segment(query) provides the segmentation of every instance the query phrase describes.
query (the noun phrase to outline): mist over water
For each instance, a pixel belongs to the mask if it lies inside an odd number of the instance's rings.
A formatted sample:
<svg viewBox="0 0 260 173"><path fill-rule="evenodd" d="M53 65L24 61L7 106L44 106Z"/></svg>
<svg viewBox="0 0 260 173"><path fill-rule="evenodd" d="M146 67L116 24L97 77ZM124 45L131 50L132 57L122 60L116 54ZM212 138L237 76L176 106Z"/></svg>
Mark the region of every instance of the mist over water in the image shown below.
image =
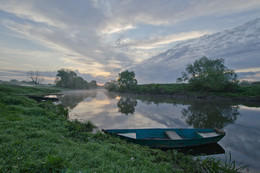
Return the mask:
<svg viewBox="0 0 260 173"><path fill-rule="evenodd" d="M250 165L250 172L257 172L260 168L258 163L260 159L260 103L236 103L225 100L184 99L179 99L160 96L148 96L112 93L102 89L100 90L90 90L68 91L64 92L64 96L61 100L62 104L70 109L69 119L74 120L76 119L82 122L91 121L101 129L139 128L163 128L167 127L176 128L217 128L222 129L227 132L226 136L218 143L225 149L226 154L215 155L223 160L231 152L233 160Z"/></svg>

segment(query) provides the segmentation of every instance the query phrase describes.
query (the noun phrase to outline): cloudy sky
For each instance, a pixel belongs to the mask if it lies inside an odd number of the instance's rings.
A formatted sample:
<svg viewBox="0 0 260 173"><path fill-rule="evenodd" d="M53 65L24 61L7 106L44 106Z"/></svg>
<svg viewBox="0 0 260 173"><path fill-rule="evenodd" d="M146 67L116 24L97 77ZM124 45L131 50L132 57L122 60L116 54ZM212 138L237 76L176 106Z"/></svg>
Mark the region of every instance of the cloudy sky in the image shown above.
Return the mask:
<svg viewBox="0 0 260 173"><path fill-rule="evenodd" d="M4 80L16 77L22 80L22 72L31 71L43 71L47 72L56 71L62 68L67 68L73 70L77 70L88 80L92 78L101 83L116 78L119 71L153 56L172 47L181 41L232 28L259 17L260 15L260 0L254 0L177 0L79 0L75 1L67 0L0 0L0 80Z"/></svg>

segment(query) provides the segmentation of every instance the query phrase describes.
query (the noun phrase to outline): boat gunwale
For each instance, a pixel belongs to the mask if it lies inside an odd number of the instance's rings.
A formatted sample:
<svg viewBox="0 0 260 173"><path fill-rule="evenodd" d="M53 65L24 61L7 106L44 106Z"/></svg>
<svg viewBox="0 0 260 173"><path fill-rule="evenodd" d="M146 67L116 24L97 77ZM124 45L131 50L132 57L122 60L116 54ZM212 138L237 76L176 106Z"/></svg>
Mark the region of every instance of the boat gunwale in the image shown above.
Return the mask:
<svg viewBox="0 0 260 173"><path fill-rule="evenodd" d="M150 141L188 141L195 140L199 140L212 139L226 136L224 135L220 135L211 137L199 138L185 138L173 140L172 139L162 138L155 139L151 138L143 138L137 139L121 135L119 135L116 133L109 133L115 135L116 135L116 136L129 139L134 140Z"/></svg>

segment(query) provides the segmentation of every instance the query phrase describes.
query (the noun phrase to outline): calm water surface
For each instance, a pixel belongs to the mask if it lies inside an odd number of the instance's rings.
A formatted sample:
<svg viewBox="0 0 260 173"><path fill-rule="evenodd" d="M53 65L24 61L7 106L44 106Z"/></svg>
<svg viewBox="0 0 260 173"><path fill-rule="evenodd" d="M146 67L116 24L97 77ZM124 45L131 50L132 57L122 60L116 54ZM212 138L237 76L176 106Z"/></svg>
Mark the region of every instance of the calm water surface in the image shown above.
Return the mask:
<svg viewBox="0 0 260 173"><path fill-rule="evenodd" d="M224 129L227 133L225 137L218 143L224 150L225 154L213 155L222 159L229 157L230 152L232 156L232 160L250 165L249 172L260 172L260 103L244 103L240 102L236 103L224 100L214 100L190 99L178 99L154 96L147 96L120 94L111 93L104 90L95 90L91 91L71 91L65 92L61 103L70 109L70 119L76 119L82 122L91 121L100 129L121 128L162 128L166 127L179 128L215 128Z"/></svg>

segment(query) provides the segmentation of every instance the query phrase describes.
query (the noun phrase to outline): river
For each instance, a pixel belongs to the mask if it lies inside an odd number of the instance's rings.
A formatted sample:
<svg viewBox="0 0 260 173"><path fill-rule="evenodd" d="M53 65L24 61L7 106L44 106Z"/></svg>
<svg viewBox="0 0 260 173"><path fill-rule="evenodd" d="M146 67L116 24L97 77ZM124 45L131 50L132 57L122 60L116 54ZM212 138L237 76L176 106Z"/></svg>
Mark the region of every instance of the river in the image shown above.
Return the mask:
<svg viewBox="0 0 260 173"><path fill-rule="evenodd" d="M223 160L231 155L231 159L238 163L242 162L242 165L249 165L249 172L260 172L260 103L234 102L227 100L210 100L200 99L170 98L166 96L158 96L122 94L113 93L101 89L97 90L66 91L61 99L62 104L70 109L69 119L73 120L76 119L82 122L91 121L100 129L135 128L162 128L166 127L179 128L217 128L222 129L228 133L218 144L224 149L225 153L212 155L212 157L217 157Z"/></svg>

